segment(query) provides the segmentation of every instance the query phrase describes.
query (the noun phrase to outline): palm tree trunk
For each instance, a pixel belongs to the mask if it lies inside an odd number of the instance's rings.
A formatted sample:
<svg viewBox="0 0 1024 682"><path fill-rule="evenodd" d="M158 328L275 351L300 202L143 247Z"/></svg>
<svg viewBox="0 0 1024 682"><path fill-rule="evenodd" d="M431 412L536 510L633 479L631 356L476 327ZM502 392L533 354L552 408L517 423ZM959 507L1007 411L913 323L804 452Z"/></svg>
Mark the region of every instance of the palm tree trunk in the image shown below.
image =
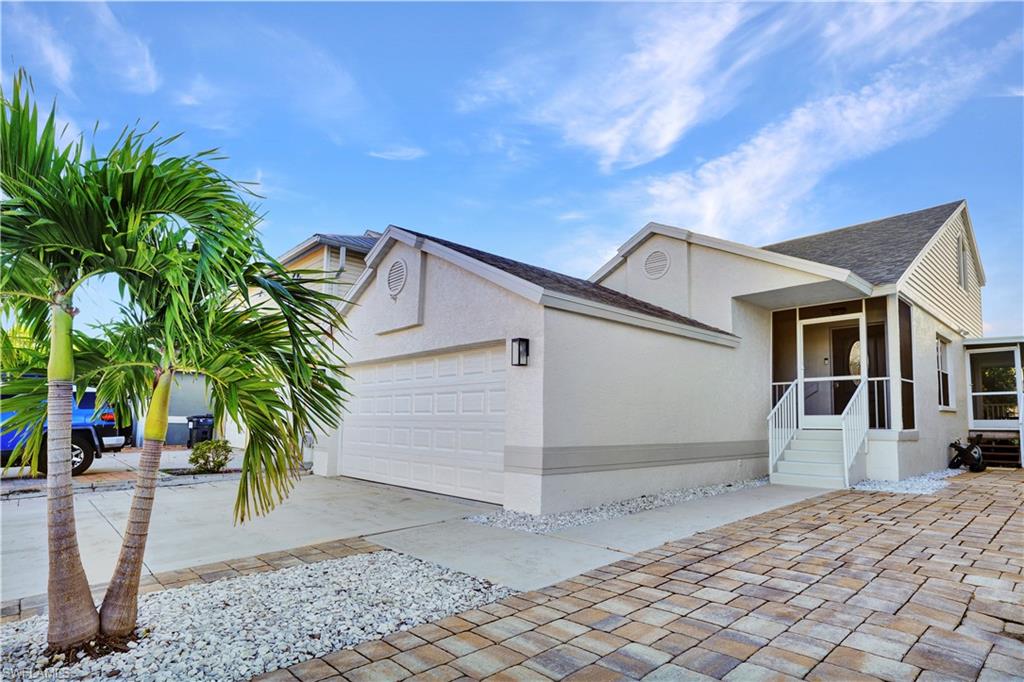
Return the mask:
<svg viewBox="0 0 1024 682"><path fill-rule="evenodd" d="M122 638L131 635L136 625L139 586L155 493L157 475L164 442L166 436L172 371L168 370L159 374L147 414L144 435L144 442L126 529L115 571L106 591L100 612L100 626L103 634L110 637Z"/></svg>
<svg viewBox="0 0 1024 682"><path fill-rule="evenodd" d="M59 303L52 306L50 353L48 366L47 443L47 519L48 541L48 643L52 649L62 650L84 643L98 635L99 620L82 563L77 539L71 469L71 432L72 386L74 373L71 341L72 315Z"/></svg>

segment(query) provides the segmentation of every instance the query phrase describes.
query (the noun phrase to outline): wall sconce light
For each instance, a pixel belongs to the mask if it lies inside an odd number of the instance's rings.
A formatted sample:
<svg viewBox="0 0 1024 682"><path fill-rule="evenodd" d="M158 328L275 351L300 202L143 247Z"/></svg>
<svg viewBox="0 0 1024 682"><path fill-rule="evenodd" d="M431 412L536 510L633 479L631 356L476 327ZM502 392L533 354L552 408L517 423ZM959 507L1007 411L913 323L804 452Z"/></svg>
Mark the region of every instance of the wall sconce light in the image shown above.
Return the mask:
<svg viewBox="0 0 1024 682"><path fill-rule="evenodd" d="M529 354L529 339L525 338L513 338L511 341L511 362L512 366L527 366Z"/></svg>

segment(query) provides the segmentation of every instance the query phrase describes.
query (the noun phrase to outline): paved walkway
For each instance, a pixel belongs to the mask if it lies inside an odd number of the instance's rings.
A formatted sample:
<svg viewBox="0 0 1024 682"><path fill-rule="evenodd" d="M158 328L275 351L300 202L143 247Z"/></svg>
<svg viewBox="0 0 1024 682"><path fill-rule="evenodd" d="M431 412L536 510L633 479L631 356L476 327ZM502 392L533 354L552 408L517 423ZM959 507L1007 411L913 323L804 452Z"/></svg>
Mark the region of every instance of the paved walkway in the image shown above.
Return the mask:
<svg viewBox="0 0 1024 682"><path fill-rule="evenodd" d="M519 590L534 590L620 560L630 558L635 552L655 546L679 536L709 529L818 495L823 491L809 488L773 485L740 490L562 530L544 535L482 525L458 519L370 536L369 540L384 547Z"/></svg>
<svg viewBox="0 0 1024 682"><path fill-rule="evenodd" d="M837 491L669 543L547 587L297 665L265 676L261 679L362 681L483 679L504 680L787 680L791 679L866 680L1020 680L1024 667L1024 471L992 470L982 474L966 474L932 497Z"/></svg>

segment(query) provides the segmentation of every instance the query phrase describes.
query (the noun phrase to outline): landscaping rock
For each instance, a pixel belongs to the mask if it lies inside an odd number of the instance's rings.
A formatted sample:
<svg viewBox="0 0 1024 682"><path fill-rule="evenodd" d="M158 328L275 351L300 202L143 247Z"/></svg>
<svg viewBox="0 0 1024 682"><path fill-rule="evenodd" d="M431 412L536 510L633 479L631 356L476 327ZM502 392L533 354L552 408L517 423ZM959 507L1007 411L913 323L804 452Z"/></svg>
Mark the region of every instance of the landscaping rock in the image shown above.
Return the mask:
<svg viewBox="0 0 1024 682"><path fill-rule="evenodd" d="M767 485L769 481L768 477L686 489L671 490L603 504L583 509L544 515L534 515L521 512L502 510L483 515L469 516L466 520L479 524L541 534L545 534L572 527L586 525L600 521L676 504L690 500Z"/></svg>
<svg viewBox="0 0 1024 682"><path fill-rule="evenodd" d="M864 480L851 487L855 490L873 492L886 492L929 495L948 486L950 482L946 479L965 473L967 469L951 469L947 468L907 478L899 481Z"/></svg>
<svg viewBox="0 0 1024 682"><path fill-rule="evenodd" d="M380 551L148 594L140 599L137 645L127 651L72 662L61 666L60 679L105 679L114 674L123 679L158 682L183 680L247 680L258 674L288 666L394 632L407 629L498 600L512 594L512 590L392 551ZM15 679L34 678L46 662L46 620L41 616L5 625L0 631L2 641L1 668Z"/></svg>

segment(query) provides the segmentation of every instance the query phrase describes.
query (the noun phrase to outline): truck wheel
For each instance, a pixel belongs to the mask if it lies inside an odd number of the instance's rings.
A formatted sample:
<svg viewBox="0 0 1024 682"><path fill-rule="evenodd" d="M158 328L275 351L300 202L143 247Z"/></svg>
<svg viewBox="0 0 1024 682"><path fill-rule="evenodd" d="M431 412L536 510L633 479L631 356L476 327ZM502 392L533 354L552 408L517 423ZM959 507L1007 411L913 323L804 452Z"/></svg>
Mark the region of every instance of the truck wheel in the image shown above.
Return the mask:
<svg viewBox="0 0 1024 682"><path fill-rule="evenodd" d="M72 452L71 456L72 476L80 475L90 468L95 458L95 447L88 435L72 432ZM44 476L47 472L47 445L45 439L40 450L37 471Z"/></svg>
<svg viewBox="0 0 1024 682"><path fill-rule="evenodd" d="M75 476L82 474L90 468L95 458L95 446L87 434L73 434L72 439L72 475Z"/></svg>

